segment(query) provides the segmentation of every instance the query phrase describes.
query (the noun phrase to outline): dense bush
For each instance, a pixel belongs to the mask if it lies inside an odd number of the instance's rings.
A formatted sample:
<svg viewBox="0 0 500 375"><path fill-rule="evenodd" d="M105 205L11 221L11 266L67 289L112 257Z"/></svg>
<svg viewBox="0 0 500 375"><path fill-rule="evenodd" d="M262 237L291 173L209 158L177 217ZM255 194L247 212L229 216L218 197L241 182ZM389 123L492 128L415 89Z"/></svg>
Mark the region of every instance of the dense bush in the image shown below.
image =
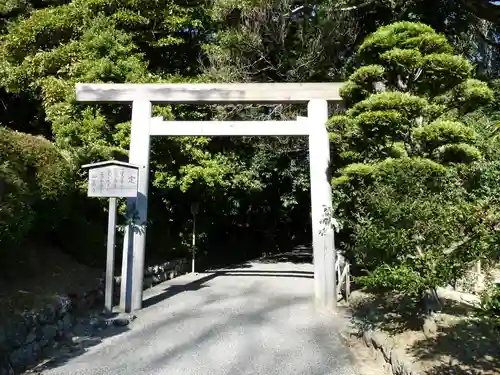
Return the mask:
<svg viewBox="0 0 500 375"><path fill-rule="evenodd" d="M453 55L453 49L445 38L426 25L406 21L382 27L363 42L358 51L358 57L363 66L353 73L342 89L348 108L346 114L332 118L329 124L332 135L332 150L336 163L333 194L335 213L343 229L339 237L340 247L348 252L367 273L358 279L364 284L403 293L418 300L438 286L444 286L462 275L474 259L487 258L492 252L497 236L495 226L500 217L492 198L493 184L488 184L490 191L484 192L484 179L496 174L495 168L488 160L492 147L485 141L484 132L471 118L464 122L464 116L489 102L494 94L485 83L473 78L473 67L461 56Z"/></svg>
<svg viewBox="0 0 500 375"><path fill-rule="evenodd" d="M337 211L350 235L346 242L354 245L346 248L354 253L357 260L368 271L368 275L359 278L364 284L397 291L418 299L429 289L444 285L467 272L469 263L485 254L485 234L490 230L492 217L487 216L492 212L487 205L471 199L465 183L458 172L427 159L400 158L386 160L371 166L370 170L363 168L348 168L348 174L335 180L334 196L337 202L343 200L345 204L338 204Z"/></svg>
<svg viewBox="0 0 500 375"><path fill-rule="evenodd" d="M94 265L104 263L105 226L106 220L103 204L100 200L88 199L82 185L73 157L57 148L54 144L42 137L19 132L0 127L0 264L8 267L30 256L22 251L28 241L32 243L36 242L56 244L79 260ZM38 249L43 252L43 245Z"/></svg>
<svg viewBox="0 0 500 375"><path fill-rule="evenodd" d="M500 284L497 284L483 293L481 297L481 309L479 312L479 316L484 317L491 320L496 328L500 331Z"/></svg>
<svg viewBox="0 0 500 375"><path fill-rule="evenodd" d="M0 128L0 177L1 181L0 240L2 250L5 250L7 244L20 243L28 234L43 233L48 233L55 229L63 218L70 212L70 198L74 190L74 169L72 165L54 145L42 137L13 131L5 128Z"/></svg>

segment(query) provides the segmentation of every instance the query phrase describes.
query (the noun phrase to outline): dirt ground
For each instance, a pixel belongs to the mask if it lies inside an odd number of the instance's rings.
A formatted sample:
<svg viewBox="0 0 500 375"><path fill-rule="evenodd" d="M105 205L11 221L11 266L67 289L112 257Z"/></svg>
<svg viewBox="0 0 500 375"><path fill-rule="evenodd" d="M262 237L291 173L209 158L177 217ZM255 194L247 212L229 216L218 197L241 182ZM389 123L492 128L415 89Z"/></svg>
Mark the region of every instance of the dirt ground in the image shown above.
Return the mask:
<svg viewBox="0 0 500 375"><path fill-rule="evenodd" d="M23 248L23 251L28 251L32 254L30 264L16 265L15 270L22 270L9 275L4 275L0 280L0 325L2 325L13 316L26 310L35 310L43 308L60 294L74 293L79 294L89 291L97 285L98 279L102 274L102 270L90 268L78 263L68 255L62 253L56 249L44 246L43 250L34 245L28 250Z"/></svg>
<svg viewBox="0 0 500 375"><path fill-rule="evenodd" d="M413 363L414 370L427 375L500 375L500 332L496 330L486 322L475 318L473 308L446 301L442 311L435 316L437 331L430 333L424 334L422 327L424 320L412 303L402 298L385 295L376 295L356 290L351 296L350 303L354 324L360 328L367 329L377 329L391 336L396 346L405 350Z"/></svg>
<svg viewBox="0 0 500 375"><path fill-rule="evenodd" d="M344 341L350 350L357 373L357 375L392 375L390 367L380 355L376 356L372 349L368 348L360 339L352 336L345 336Z"/></svg>

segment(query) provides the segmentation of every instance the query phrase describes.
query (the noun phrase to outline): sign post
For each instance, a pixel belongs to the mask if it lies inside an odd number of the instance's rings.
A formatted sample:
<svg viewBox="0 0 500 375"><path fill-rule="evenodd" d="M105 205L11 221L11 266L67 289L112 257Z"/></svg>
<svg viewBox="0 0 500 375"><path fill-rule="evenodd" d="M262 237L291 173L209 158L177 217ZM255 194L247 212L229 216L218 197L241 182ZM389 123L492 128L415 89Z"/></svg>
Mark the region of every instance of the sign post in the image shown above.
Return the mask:
<svg viewBox="0 0 500 375"><path fill-rule="evenodd" d="M88 197L105 197L109 198L108 222L107 243L107 250L105 284L105 309L106 313L111 313L113 306L114 265L115 255L115 240L117 209L117 198L124 197L137 197L138 179L138 166L123 162L115 161L107 161L103 162L84 165L81 167L89 170Z"/></svg>
<svg viewBox="0 0 500 375"><path fill-rule="evenodd" d="M105 279L105 307L106 313L111 313L113 306L113 296L114 276L115 254L115 235L116 223L117 201L117 197L110 197L109 200L108 221L107 244L106 272Z"/></svg>
<svg viewBox="0 0 500 375"><path fill-rule="evenodd" d="M192 272L194 275L195 271L195 256L196 236L196 216L199 211L199 205L196 201L191 204L191 212L193 216L193 222L192 243Z"/></svg>

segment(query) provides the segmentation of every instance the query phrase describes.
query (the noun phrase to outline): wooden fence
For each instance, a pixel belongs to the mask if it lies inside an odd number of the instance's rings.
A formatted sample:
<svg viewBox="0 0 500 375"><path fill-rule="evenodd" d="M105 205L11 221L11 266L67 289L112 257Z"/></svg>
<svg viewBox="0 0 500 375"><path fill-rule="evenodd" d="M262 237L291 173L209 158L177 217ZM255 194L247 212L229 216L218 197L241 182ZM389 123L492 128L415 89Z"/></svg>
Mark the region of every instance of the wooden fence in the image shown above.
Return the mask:
<svg viewBox="0 0 500 375"><path fill-rule="evenodd" d="M337 286L337 295L342 294L343 298L347 301L350 295L350 264L343 255L339 252L337 252L336 262L335 266ZM345 286L344 293L342 287Z"/></svg>

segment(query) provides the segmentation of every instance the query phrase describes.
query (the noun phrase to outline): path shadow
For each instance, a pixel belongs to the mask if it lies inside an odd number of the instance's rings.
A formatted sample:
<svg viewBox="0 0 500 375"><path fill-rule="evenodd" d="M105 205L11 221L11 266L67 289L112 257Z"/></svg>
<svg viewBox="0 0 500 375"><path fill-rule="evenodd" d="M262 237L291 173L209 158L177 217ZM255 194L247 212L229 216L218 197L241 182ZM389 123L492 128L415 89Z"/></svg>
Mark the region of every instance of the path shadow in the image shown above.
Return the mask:
<svg viewBox="0 0 500 375"><path fill-rule="evenodd" d="M210 342L221 332L225 332L242 329L247 332L254 329L259 330L273 319L274 312L284 309L290 310L296 305L300 306L309 301L308 297L301 296L292 299L288 297L274 296L261 304L257 304L247 311L238 311L222 321L212 324L201 331L184 343L180 343L170 350L158 355L157 359L149 363L151 368L165 368L170 365L175 366L176 361L194 350L198 352L205 349ZM259 353L255 348L260 348L261 344L260 340L254 341L249 338L243 350L237 347L231 349L228 353L228 358L223 366L230 366L231 370L223 369L223 373L249 373L263 357L257 357L252 361L248 361L248 353ZM317 338L314 329L303 330L308 335L306 342L316 342L321 351L321 355L329 359L332 354L330 350L332 340L331 336ZM269 361L277 362L281 359L286 360L291 358L285 347L274 355L270 347ZM309 363L305 362L302 364L303 370L307 369L311 373L325 373L321 363ZM253 295L253 291L249 289L235 297ZM277 367L279 363L273 363L276 373L283 373ZM203 370L196 368L200 364L193 362L193 370L198 371ZM206 366L202 372L207 372ZM324 326L320 330L325 332ZM166 325L162 324L163 330ZM211 364L207 363L209 369Z"/></svg>
<svg viewBox="0 0 500 375"><path fill-rule="evenodd" d="M310 279L314 278L314 273L309 271L286 270L280 271L251 269L253 270L245 270L237 268L233 268L231 269L217 270L210 274L193 281L188 282L184 284L169 285L163 292L148 298L143 301L143 308L147 308L183 292L196 291L208 287L205 283L217 277L245 276L260 277L295 278L306 278Z"/></svg>
<svg viewBox="0 0 500 375"><path fill-rule="evenodd" d="M207 272L214 272L218 270L237 269L250 268L254 267L249 263L251 262L245 262L243 263L228 265L212 267L207 268Z"/></svg>
<svg viewBox="0 0 500 375"><path fill-rule="evenodd" d="M295 247L292 251L273 254L266 255L256 261L262 263L270 263L289 262L297 264L308 263L313 263L313 255L312 246L308 245L301 245Z"/></svg>
<svg viewBox="0 0 500 375"><path fill-rule="evenodd" d="M148 298L143 301L143 308L147 308L174 296L181 293L191 291L196 291L208 286L203 285L203 284L219 276L219 272L216 272L200 278L199 279L182 284L170 285L161 293Z"/></svg>
<svg viewBox="0 0 500 375"><path fill-rule="evenodd" d="M208 293L194 303L165 310L151 311L142 318L155 316L144 325L133 330L120 340L122 345L117 342L102 349L98 355L88 355L87 360L91 361L95 360L101 363L79 363L78 367L88 366L84 373L97 374L106 370L102 364L109 364L112 372L117 374L127 372L125 365L127 356L135 355L128 364L134 366L134 360L140 359L136 372L180 373L182 363L193 372L206 373L273 373L286 373L283 363L295 360L298 368L292 368L291 372L327 374L335 367L326 365L344 366L344 356L340 347L332 347L337 341L332 325L325 326L323 319L309 319L310 296L308 292L280 294L268 289L257 283L243 283L228 293L226 289L216 297L218 306L206 307L214 297L213 293ZM279 347L282 337L278 332L271 331L269 349L262 348L266 324L282 329L282 324L289 327L284 332L291 341L296 341L295 333L300 334L301 340L293 348ZM199 354L211 354L215 352L223 357L213 356L212 360L201 362L196 360ZM242 331L245 335L243 345L228 346L232 339L240 336ZM217 275L206 275L193 282L206 282ZM156 341L159 337L170 344L159 348L161 341ZM317 354L317 360L309 360L308 352ZM249 361L248 353L254 353L255 359ZM256 303L243 303L242 299L253 301ZM266 371L258 372L260 364ZM296 321L288 321L290 317L296 317ZM300 314L304 314L305 319L301 319ZM154 349L146 344L155 345ZM332 354L336 359L331 362ZM60 373L72 373L68 370ZM195 328L190 332L190 326Z"/></svg>
<svg viewBox="0 0 500 375"><path fill-rule="evenodd" d="M447 374L472 375L481 374L500 374L500 331L494 329L493 325L487 320L468 319L466 320L461 320L447 327L441 327L435 337L431 338L415 343L411 349L415 356L423 360L430 360L444 356L449 357L452 363L448 364L443 364L429 372L428 375Z"/></svg>
<svg viewBox="0 0 500 375"><path fill-rule="evenodd" d="M229 270L224 272L220 272L218 276L236 276L271 277L294 278L307 278L311 279L314 278L314 273L309 271L298 271L294 270L288 271L258 270L260 269L246 270L242 270L237 269L233 270Z"/></svg>

